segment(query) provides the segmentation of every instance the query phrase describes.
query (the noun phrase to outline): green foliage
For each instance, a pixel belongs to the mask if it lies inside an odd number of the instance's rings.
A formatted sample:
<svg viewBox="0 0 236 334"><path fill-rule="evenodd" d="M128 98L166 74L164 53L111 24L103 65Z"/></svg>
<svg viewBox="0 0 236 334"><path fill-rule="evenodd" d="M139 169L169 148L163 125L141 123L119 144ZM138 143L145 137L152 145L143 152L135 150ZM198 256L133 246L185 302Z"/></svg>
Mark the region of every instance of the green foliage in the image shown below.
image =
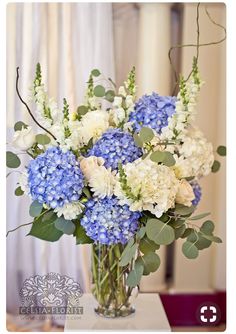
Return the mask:
<svg viewBox="0 0 236 334"><path fill-rule="evenodd" d="M87 235L84 228L81 226L79 222L76 222L76 227L74 233L75 238L76 236L76 244L89 244L94 242L91 238L87 236Z"/></svg>
<svg viewBox="0 0 236 334"><path fill-rule="evenodd" d="M104 97L105 95L105 88L101 85L97 85L94 89L94 95L97 97Z"/></svg>
<svg viewBox="0 0 236 334"><path fill-rule="evenodd" d="M185 225L181 225L181 226L174 229L175 237L175 239L177 239L183 236L184 233L186 229L186 226Z"/></svg>
<svg viewBox="0 0 236 334"><path fill-rule="evenodd" d="M196 243L195 244L196 247L200 250L202 250L206 248L210 247L210 246L212 243L212 241L206 239L202 234L203 233L198 232L197 235L198 235L198 239Z"/></svg>
<svg viewBox="0 0 236 334"><path fill-rule="evenodd" d="M213 222L209 220L207 221L205 221L202 225L200 229L200 231L204 234L208 235L212 235L213 232L215 227Z"/></svg>
<svg viewBox="0 0 236 334"><path fill-rule="evenodd" d="M133 67L131 71L129 73L127 79L127 83L126 87L128 91L129 94L133 96L135 96L136 90L136 82L135 84L136 78L135 67Z"/></svg>
<svg viewBox="0 0 236 334"><path fill-rule="evenodd" d="M133 287L137 287L135 286L139 285L141 278L143 274L144 269L143 265L138 262L135 262L134 267L134 269L129 272L126 282L127 285L132 288Z"/></svg>
<svg viewBox="0 0 236 334"><path fill-rule="evenodd" d="M157 219L149 219L146 226L146 233L148 238L156 243L156 244L161 245L167 245L171 243L175 240L175 236L174 229L166 223L164 223L161 221Z"/></svg>
<svg viewBox="0 0 236 334"><path fill-rule="evenodd" d="M88 107L84 105L82 105L78 107L77 110L78 118L81 119L81 117L87 113L88 111Z"/></svg>
<svg viewBox="0 0 236 334"><path fill-rule="evenodd" d="M219 161L215 160L213 164L211 169L213 173L215 173L219 171L221 165Z"/></svg>
<svg viewBox="0 0 236 334"><path fill-rule="evenodd" d="M75 229L75 225L72 221L68 220L67 220L63 217L58 217L54 222L55 226L57 229L65 234L70 235L74 233Z"/></svg>
<svg viewBox="0 0 236 334"><path fill-rule="evenodd" d="M188 207L181 204L176 204L174 211L176 215L177 214L182 216L186 216L191 214L195 210L195 206L192 205L191 207Z"/></svg>
<svg viewBox="0 0 236 334"><path fill-rule="evenodd" d="M63 232L59 230L55 227L54 221L51 219L47 220L43 220L42 217L38 219L36 218L33 223L30 232L27 234L36 237L42 240L53 242L59 240L60 238L63 234Z"/></svg>
<svg viewBox="0 0 236 334"><path fill-rule="evenodd" d="M46 145L50 143L51 141L50 137L44 134L39 134L37 135L36 136L36 142L41 145Z"/></svg>
<svg viewBox="0 0 236 334"><path fill-rule="evenodd" d="M218 237L211 235L204 235L204 238L210 241L217 243L222 243L222 240Z"/></svg>
<svg viewBox="0 0 236 334"><path fill-rule="evenodd" d="M150 158L153 162L162 163L167 166L170 167L174 165L175 165L175 160L173 156L170 152L166 151L154 151L150 156Z"/></svg>
<svg viewBox="0 0 236 334"><path fill-rule="evenodd" d="M188 219L194 221L195 220L199 220L206 217L210 215L210 212L206 212L208 213L203 213L190 218Z"/></svg>
<svg viewBox="0 0 236 334"><path fill-rule="evenodd" d="M64 119L65 119L69 120L69 104L67 102L66 98L63 98L63 109Z"/></svg>
<svg viewBox="0 0 236 334"><path fill-rule="evenodd" d="M106 91L105 95L105 99L110 102L113 102L114 101L115 93L113 90L109 90L107 91Z"/></svg>
<svg viewBox="0 0 236 334"><path fill-rule="evenodd" d="M217 152L220 156L226 156L226 146L221 146L223 145L219 146L218 145Z"/></svg>
<svg viewBox="0 0 236 334"><path fill-rule="evenodd" d="M91 72L91 74L95 77L99 77L97 76L101 75L101 72L97 69L93 69Z"/></svg>
<svg viewBox="0 0 236 334"><path fill-rule="evenodd" d="M144 267L143 275L148 275L152 272L154 272L159 268L160 264L160 259L158 255L154 252L149 252L141 256L139 256L136 261L135 263L138 263Z"/></svg>
<svg viewBox="0 0 236 334"><path fill-rule="evenodd" d="M90 191L88 187L84 187L82 191L83 193L88 199L91 198L91 194Z"/></svg>
<svg viewBox="0 0 236 334"><path fill-rule="evenodd" d="M144 236L146 232L146 227L144 226L142 226L137 233L138 234L136 234L139 239L142 239Z"/></svg>
<svg viewBox="0 0 236 334"><path fill-rule="evenodd" d="M142 253L145 254L149 252L153 252L161 247L155 243L155 242L151 240L146 236L142 238L139 244L139 248Z"/></svg>
<svg viewBox="0 0 236 334"><path fill-rule="evenodd" d="M124 192L127 198L129 198L135 201L136 201L140 199L140 194L136 195L135 196L132 192L132 188L128 185L127 179L127 177L126 175L123 167L121 163L118 164L119 177L119 181L121 185L121 188Z"/></svg>
<svg viewBox="0 0 236 334"><path fill-rule="evenodd" d="M25 193L24 192L21 188L20 186L16 188L15 191L15 195L17 196L21 196Z"/></svg>
<svg viewBox="0 0 236 334"><path fill-rule="evenodd" d="M134 243L134 239L132 237L128 243L122 253L121 256L119 263L120 266L126 266L134 257L137 249L137 245L138 244Z"/></svg>
<svg viewBox="0 0 236 334"><path fill-rule="evenodd" d="M187 241L183 243L182 247L182 251L185 256L189 259L194 259L198 257L199 251L195 244L191 242Z"/></svg>
<svg viewBox="0 0 236 334"><path fill-rule="evenodd" d="M170 226L174 228L178 228L182 226L185 222L185 220L181 219L177 219L175 220L171 220L169 223Z"/></svg>
<svg viewBox="0 0 236 334"><path fill-rule="evenodd" d="M29 209L29 213L31 217L36 217L40 215L43 209L43 204L40 203L36 200L34 200L31 204Z"/></svg>
<svg viewBox="0 0 236 334"><path fill-rule="evenodd" d="M27 125L23 122L21 121L19 121L15 123L14 127L14 131L19 131L23 129L28 127L28 125Z"/></svg>
<svg viewBox="0 0 236 334"><path fill-rule="evenodd" d="M37 63L36 68L36 72L34 82L34 88L36 88L36 87L41 85L42 84L42 80L41 67L40 63Z"/></svg>
<svg viewBox="0 0 236 334"><path fill-rule="evenodd" d="M136 145L139 147L143 147L143 142L140 137L137 133L134 133L133 137Z"/></svg>
<svg viewBox="0 0 236 334"><path fill-rule="evenodd" d="M186 229L181 237L183 239L189 236L192 232L193 231L195 230L192 228L186 228Z"/></svg>
<svg viewBox="0 0 236 334"><path fill-rule="evenodd" d="M21 162L19 158L15 153L8 151L6 153L6 166L9 168L18 168L20 166Z"/></svg>
<svg viewBox="0 0 236 334"><path fill-rule="evenodd" d="M142 127L139 133L139 137L142 142L144 143L149 142L153 139L154 135L154 133L152 129L148 127Z"/></svg>

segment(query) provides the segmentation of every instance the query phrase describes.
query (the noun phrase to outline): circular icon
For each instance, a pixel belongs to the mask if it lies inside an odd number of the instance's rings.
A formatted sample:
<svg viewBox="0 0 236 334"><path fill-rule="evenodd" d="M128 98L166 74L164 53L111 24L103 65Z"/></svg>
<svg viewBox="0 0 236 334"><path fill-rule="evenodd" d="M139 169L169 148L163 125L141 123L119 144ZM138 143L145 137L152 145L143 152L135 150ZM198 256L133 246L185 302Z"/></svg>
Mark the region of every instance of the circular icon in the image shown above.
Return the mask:
<svg viewBox="0 0 236 334"><path fill-rule="evenodd" d="M218 324L221 318L221 314L220 309L218 305L212 302L206 302L202 304L198 308L196 316L198 321L202 324L206 326L214 326Z"/></svg>

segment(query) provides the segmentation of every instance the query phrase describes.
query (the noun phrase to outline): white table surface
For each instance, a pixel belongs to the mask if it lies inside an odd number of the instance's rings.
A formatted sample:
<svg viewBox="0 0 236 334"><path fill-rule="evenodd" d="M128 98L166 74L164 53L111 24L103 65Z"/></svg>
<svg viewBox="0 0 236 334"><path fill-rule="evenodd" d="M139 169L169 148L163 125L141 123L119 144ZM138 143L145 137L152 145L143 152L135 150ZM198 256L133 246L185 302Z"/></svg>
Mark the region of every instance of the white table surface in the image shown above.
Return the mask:
<svg viewBox="0 0 236 334"><path fill-rule="evenodd" d="M171 330L168 320L159 295L155 293L140 293L133 303L136 312L126 317L115 318L111 319L100 316L93 311L97 304L94 298L91 294L84 294L80 299L80 306L83 307L83 315L67 315L66 318L64 331L70 332L87 330L90 331L105 331L103 330L112 331L147 331L166 332L170 332Z"/></svg>

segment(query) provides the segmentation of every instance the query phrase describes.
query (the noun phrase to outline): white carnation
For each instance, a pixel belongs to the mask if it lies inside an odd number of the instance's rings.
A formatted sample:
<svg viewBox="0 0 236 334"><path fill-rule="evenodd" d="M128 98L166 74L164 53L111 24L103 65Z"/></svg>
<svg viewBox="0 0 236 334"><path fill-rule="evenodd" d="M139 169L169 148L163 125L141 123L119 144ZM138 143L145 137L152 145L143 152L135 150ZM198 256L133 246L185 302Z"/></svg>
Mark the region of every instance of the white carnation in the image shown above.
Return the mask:
<svg viewBox="0 0 236 334"><path fill-rule="evenodd" d="M192 186L184 179L183 178L180 182L178 191L176 197L176 203L178 203L189 207L192 205L192 201L193 201L195 197Z"/></svg>
<svg viewBox="0 0 236 334"><path fill-rule="evenodd" d="M94 195L98 197L103 198L107 196L109 197L113 195L114 193L114 187L116 182L115 175L115 171L112 172L110 168L106 169L103 165L104 164L104 160L105 159L92 156L91 157L85 158L80 161L80 167L89 185L94 193Z"/></svg>
<svg viewBox="0 0 236 334"><path fill-rule="evenodd" d="M78 133L79 139L84 145L88 144L89 141L92 137L95 141L100 138L103 133L109 128L109 115L106 111L100 110L94 110L96 111L91 111L84 115L81 120L78 129Z"/></svg>
<svg viewBox="0 0 236 334"><path fill-rule="evenodd" d="M79 214L82 213L83 209L84 209L84 205L79 202L72 202L74 203L69 203L62 206L54 209L54 212L56 212L58 217L60 217L63 215L66 220L69 220L76 219Z"/></svg>
<svg viewBox="0 0 236 334"><path fill-rule="evenodd" d="M147 210L159 217L170 208L175 206L175 199L179 186L179 182L175 176L174 172L168 167L163 165L159 165L147 158L146 160L139 159L131 163L126 164L124 167L124 171L127 177L127 184L130 188L134 199L128 198L122 189L120 182L117 182L115 189L115 194L120 200L121 204L128 204L132 211L140 210L138 211Z"/></svg>

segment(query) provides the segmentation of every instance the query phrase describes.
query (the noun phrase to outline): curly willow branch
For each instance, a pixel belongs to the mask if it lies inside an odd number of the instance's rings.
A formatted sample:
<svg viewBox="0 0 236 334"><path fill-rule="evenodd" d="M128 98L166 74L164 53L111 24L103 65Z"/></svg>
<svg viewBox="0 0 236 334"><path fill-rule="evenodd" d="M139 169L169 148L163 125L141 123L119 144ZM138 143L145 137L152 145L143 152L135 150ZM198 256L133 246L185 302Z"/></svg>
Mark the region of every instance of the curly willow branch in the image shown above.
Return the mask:
<svg viewBox="0 0 236 334"><path fill-rule="evenodd" d="M54 140L57 140L55 136L48 130L39 123L34 116L26 102L23 100L20 94L18 86L19 80L19 67L17 67L16 70L17 74L16 79L16 91L19 98L22 103L23 104L24 104L28 112L36 124L42 129L54 138Z"/></svg>
<svg viewBox="0 0 236 334"><path fill-rule="evenodd" d="M199 48L205 46L216 45L221 43L226 40L226 28L213 20L206 6L205 7L205 11L211 23L221 28L224 32L224 36L220 39L221 40L204 43L200 43L200 38L199 17L199 11L200 3L198 3L197 6L196 24L197 26L197 40L196 44L178 44L174 46L173 46L169 49L168 56L173 72L174 72L175 82L174 93L176 88L176 87L179 82L179 77L176 70L172 60L172 54L173 50L186 47L195 47L196 49L196 60L198 64L199 52ZM185 81L188 81L191 75L193 70L192 70Z"/></svg>

